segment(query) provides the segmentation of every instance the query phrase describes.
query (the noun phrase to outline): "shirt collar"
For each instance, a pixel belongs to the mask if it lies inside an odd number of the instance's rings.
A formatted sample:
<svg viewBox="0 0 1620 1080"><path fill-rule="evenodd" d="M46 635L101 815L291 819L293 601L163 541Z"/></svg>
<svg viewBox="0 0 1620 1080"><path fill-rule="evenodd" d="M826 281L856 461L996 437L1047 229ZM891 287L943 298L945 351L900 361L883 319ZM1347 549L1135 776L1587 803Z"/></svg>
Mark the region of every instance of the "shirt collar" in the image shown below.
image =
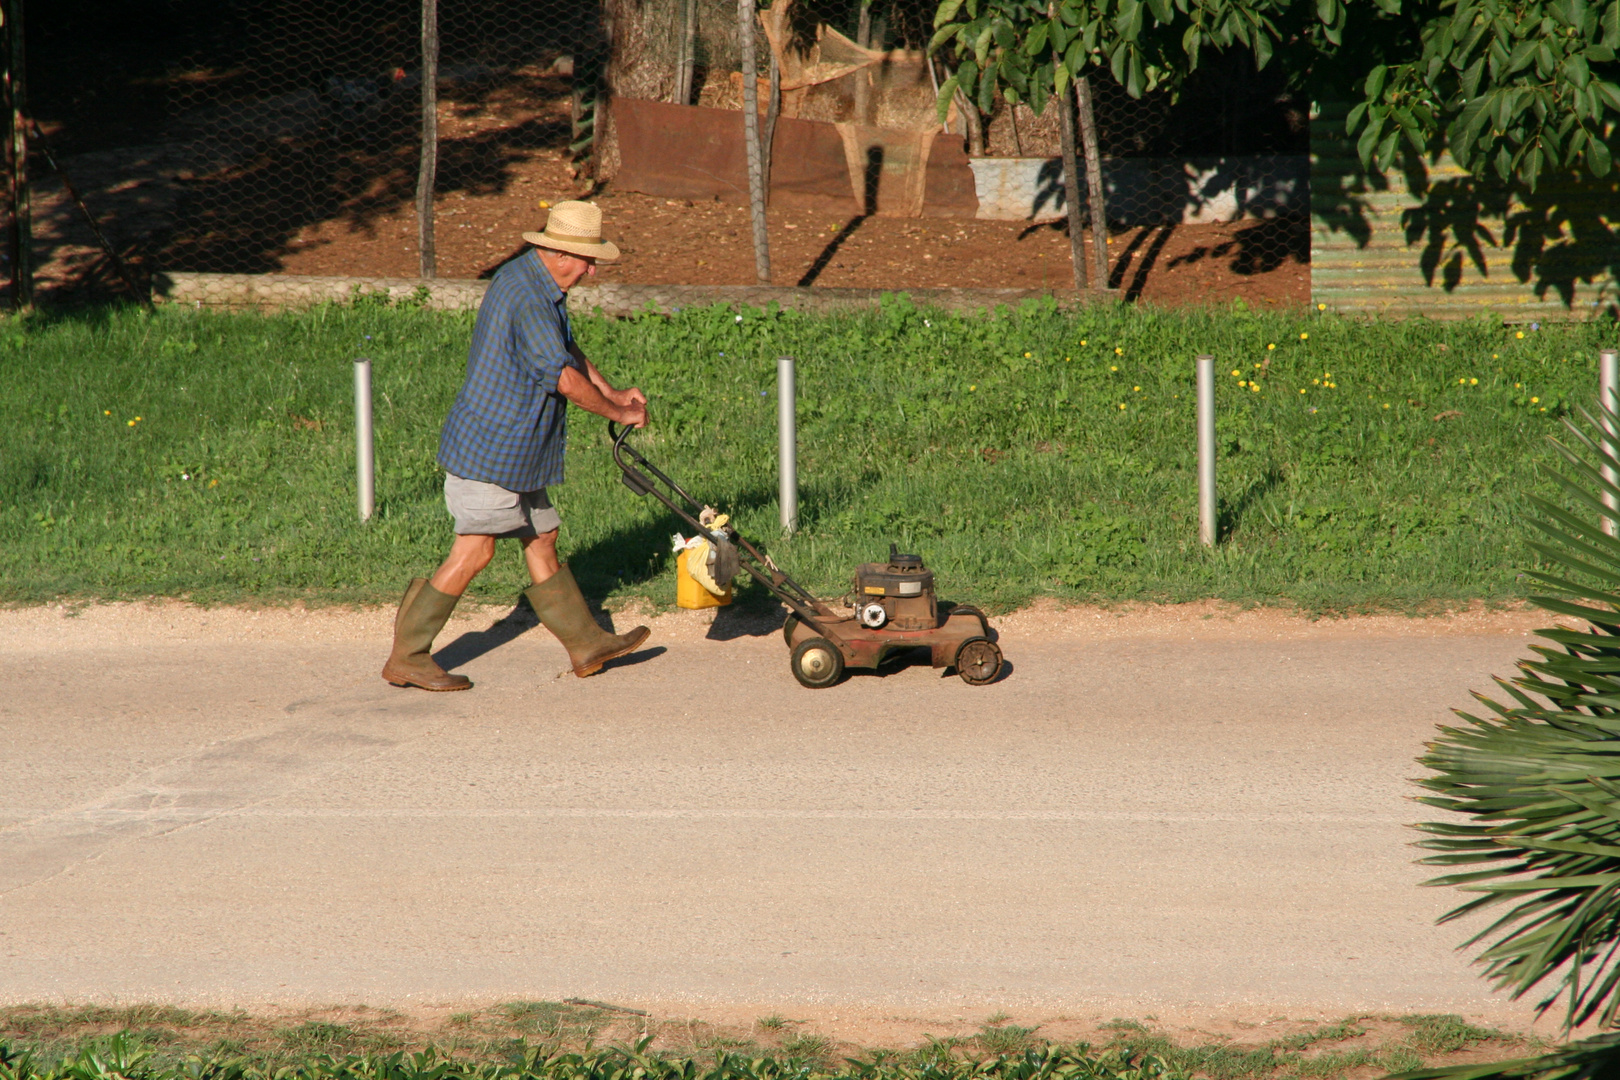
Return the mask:
<svg viewBox="0 0 1620 1080"><path fill-rule="evenodd" d="M566 302L566 297L539 256L538 249L531 248L526 257L527 266L532 285L542 298L554 304L562 304Z"/></svg>

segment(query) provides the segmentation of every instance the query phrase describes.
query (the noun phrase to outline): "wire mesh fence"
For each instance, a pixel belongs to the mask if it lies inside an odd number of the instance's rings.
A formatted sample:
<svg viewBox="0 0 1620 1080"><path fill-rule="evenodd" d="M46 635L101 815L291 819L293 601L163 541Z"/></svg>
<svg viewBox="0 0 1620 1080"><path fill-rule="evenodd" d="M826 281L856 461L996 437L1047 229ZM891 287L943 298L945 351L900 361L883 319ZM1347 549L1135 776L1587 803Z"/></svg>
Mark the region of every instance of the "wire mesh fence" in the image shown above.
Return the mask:
<svg viewBox="0 0 1620 1080"><path fill-rule="evenodd" d="M56 173L71 174L117 257L147 273L180 271L467 277L485 275L516 250L518 232L542 221L541 199L639 193L679 217L694 196L636 175L635 110L647 102L734 114L743 104L737 5L731 0L245 0L223 5L177 2L166 33L131 33L127 42L83 30L106 0L59 0L34 29L54 67L101 63L105 87L89 97L46 79L36 111L66 154L29 158L36 194L31 227L41 276L64 291L120 288ZM1058 107L997 104L984 116L959 98L940 127L935 102L947 61L924 53L935 10L930 0L773 0L753 26L761 109L783 120L774 133L772 205L793 206L793 170L822 170L823 193L854 219L944 217L999 228L1008 245L1067 229ZM1246 55L1212 56L1179 93L1132 99L1104 72L1092 75L1111 258L1108 285L1129 291L1146 274L1217 260L1242 276L1309 262L1307 110L1276 70L1257 73ZM700 149L661 119L661 163L693 168ZM140 122L121 118L140 99ZM736 183L716 200L737 202ZM82 16L69 34L65 11Z"/></svg>

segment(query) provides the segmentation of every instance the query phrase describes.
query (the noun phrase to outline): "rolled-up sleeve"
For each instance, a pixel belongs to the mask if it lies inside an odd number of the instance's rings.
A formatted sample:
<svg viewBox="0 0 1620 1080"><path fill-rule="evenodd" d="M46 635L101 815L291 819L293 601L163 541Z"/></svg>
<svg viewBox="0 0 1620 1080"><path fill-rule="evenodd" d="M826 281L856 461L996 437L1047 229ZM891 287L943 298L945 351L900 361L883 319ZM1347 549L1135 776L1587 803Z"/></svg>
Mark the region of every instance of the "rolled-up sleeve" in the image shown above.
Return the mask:
<svg viewBox="0 0 1620 1080"><path fill-rule="evenodd" d="M525 307L513 325L515 355L528 359L541 392L547 395L556 392L562 370L566 367L582 367L569 346L567 336L566 315L560 312L554 315L546 309L551 305L537 304Z"/></svg>

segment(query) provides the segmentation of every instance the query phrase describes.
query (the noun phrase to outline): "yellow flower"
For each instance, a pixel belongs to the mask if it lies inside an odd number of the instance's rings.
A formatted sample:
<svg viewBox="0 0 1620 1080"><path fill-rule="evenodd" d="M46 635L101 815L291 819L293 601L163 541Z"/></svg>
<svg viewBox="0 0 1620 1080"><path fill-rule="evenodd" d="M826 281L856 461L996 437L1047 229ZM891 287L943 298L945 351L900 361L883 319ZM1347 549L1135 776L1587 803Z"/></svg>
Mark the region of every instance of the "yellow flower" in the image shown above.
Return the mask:
<svg viewBox="0 0 1620 1080"><path fill-rule="evenodd" d="M540 209L549 209L551 205L548 200L540 200L538 204Z"/></svg>
<svg viewBox="0 0 1620 1080"><path fill-rule="evenodd" d="M1301 340L1308 340L1309 334L1303 331L1299 336Z"/></svg>
<svg viewBox="0 0 1620 1080"><path fill-rule="evenodd" d="M1469 381L1469 385L1478 385L1478 381L1477 377L1472 377Z"/></svg>
<svg viewBox="0 0 1620 1080"><path fill-rule="evenodd" d="M1133 392L1140 392L1142 388L1138 385L1133 387Z"/></svg>
<svg viewBox="0 0 1620 1080"><path fill-rule="evenodd" d="M1276 346L1275 343L1270 343L1267 347L1268 351L1275 350Z"/></svg>
<svg viewBox="0 0 1620 1080"><path fill-rule="evenodd" d="M1541 412L1545 412L1546 411L1546 407L1541 407L1539 411Z"/></svg>
<svg viewBox="0 0 1620 1080"><path fill-rule="evenodd" d="M1123 351L1122 347L1116 347L1114 351L1116 355L1122 355Z"/></svg>
<svg viewBox="0 0 1620 1080"><path fill-rule="evenodd" d="M1249 385L1252 392L1259 392L1261 388L1258 384L1251 382Z"/></svg>
<svg viewBox="0 0 1620 1080"><path fill-rule="evenodd" d="M1065 362L1069 362L1071 361L1071 357L1066 356L1065 358Z"/></svg>
<svg viewBox="0 0 1620 1080"><path fill-rule="evenodd" d="M1079 344L1083 347L1087 345L1087 341L1083 338Z"/></svg>
<svg viewBox="0 0 1620 1080"><path fill-rule="evenodd" d="M104 410L104 416L110 416L111 414L110 410Z"/></svg>
<svg viewBox="0 0 1620 1080"><path fill-rule="evenodd" d="M1522 388L1522 384L1517 382L1514 384L1514 388L1519 389L1517 388Z"/></svg>
<svg viewBox="0 0 1620 1080"><path fill-rule="evenodd" d="M140 422L144 419L138 415L135 419L136 422Z"/></svg>
<svg viewBox="0 0 1620 1080"><path fill-rule="evenodd" d="M1516 339L1523 339L1524 335L1523 331L1517 331L1515 335Z"/></svg>
<svg viewBox="0 0 1620 1080"><path fill-rule="evenodd" d="M1329 388L1337 388L1336 382L1330 382L1326 384Z"/></svg>
<svg viewBox="0 0 1620 1080"><path fill-rule="evenodd" d="M1492 354L1492 360L1499 359L1499 354Z"/></svg>
<svg viewBox="0 0 1620 1080"><path fill-rule="evenodd" d="M1317 379L1313 379L1313 384L1320 386L1322 384L1321 380Z"/></svg>
<svg viewBox="0 0 1620 1080"><path fill-rule="evenodd" d="M1302 387L1299 391L1300 394L1303 395L1307 393L1307 389Z"/></svg>
<svg viewBox="0 0 1620 1080"><path fill-rule="evenodd" d="M1123 403L1119 403L1117 407L1121 410L1124 410L1128 407Z"/></svg>
<svg viewBox="0 0 1620 1080"><path fill-rule="evenodd" d="M971 393L972 392L976 391L976 384L974 385L970 385L969 389Z"/></svg>
<svg viewBox="0 0 1620 1080"><path fill-rule="evenodd" d="M1531 404L1535 404L1539 402L1539 397L1531 397Z"/></svg>
<svg viewBox="0 0 1620 1080"><path fill-rule="evenodd" d="M1391 407L1389 403L1385 402L1382 407L1385 409L1389 409Z"/></svg>
<svg viewBox="0 0 1620 1080"><path fill-rule="evenodd" d="M1320 311L1325 311L1326 307L1325 303L1319 303L1316 308Z"/></svg>
<svg viewBox="0 0 1620 1080"><path fill-rule="evenodd" d="M127 426L131 427L135 426L135 420L130 420L126 422Z"/></svg>
<svg viewBox="0 0 1620 1080"><path fill-rule="evenodd" d="M1032 356L1033 355L1029 352L1027 350L1024 354L1025 359L1026 358L1031 358Z"/></svg>
<svg viewBox="0 0 1620 1080"><path fill-rule="evenodd" d="M1235 369L1230 373L1234 377L1240 377L1240 371Z"/></svg>
<svg viewBox="0 0 1620 1080"><path fill-rule="evenodd" d="M1110 369L1111 372L1118 372L1118 366L1111 366Z"/></svg>
<svg viewBox="0 0 1620 1080"><path fill-rule="evenodd" d="M1459 378L1459 385L1465 385L1467 381L1465 378Z"/></svg>

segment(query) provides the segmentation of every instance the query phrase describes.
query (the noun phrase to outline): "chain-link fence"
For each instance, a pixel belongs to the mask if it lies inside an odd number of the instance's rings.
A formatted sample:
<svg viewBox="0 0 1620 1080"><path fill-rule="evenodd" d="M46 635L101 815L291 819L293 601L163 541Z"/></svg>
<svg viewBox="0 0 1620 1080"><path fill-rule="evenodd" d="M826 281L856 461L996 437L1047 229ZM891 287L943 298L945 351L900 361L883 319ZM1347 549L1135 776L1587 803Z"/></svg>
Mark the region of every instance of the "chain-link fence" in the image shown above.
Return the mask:
<svg viewBox="0 0 1620 1080"><path fill-rule="evenodd" d="M737 4L721 0L181 0L142 21L103 19L113 0L32 0L28 42L49 67L33 88L35 112L56 155L31 157L33 250L42 287L63 292L121 292L117 261L148 277L153 271L484 277L517 249L516 232L544 220L539 201L576 195L646 197L641 220L668 201L675 217L695 198L690 184L665 190L635 154L695 170L701 154L678 123L636 117L644 102L735 112L742 104ZM821 192L857 218L951 217L1014 252L1066 227L1058 108L998 105L985 116L958 100L940 132L933 104L946 61L924 55L935 5L927 0L774 0L754 27L763 107L774 111L772 207L816 194L792 178L820 170ZM1217 263L1241 277L1308 263L1307 111L1276 69L1257 73L1247 55L1212 55L1179 93L1132 99L1104 72L1092 76L1111 259L1108 285L1139 293L1144 278ZM63 184L63 173L84 196L81 210ZM102 229L110 254L89 229L86 211ZM983 284L938 275L925 284ZM713 198L736 202L736 183ZM63 75L94 67L87 80Z"/></svg>

